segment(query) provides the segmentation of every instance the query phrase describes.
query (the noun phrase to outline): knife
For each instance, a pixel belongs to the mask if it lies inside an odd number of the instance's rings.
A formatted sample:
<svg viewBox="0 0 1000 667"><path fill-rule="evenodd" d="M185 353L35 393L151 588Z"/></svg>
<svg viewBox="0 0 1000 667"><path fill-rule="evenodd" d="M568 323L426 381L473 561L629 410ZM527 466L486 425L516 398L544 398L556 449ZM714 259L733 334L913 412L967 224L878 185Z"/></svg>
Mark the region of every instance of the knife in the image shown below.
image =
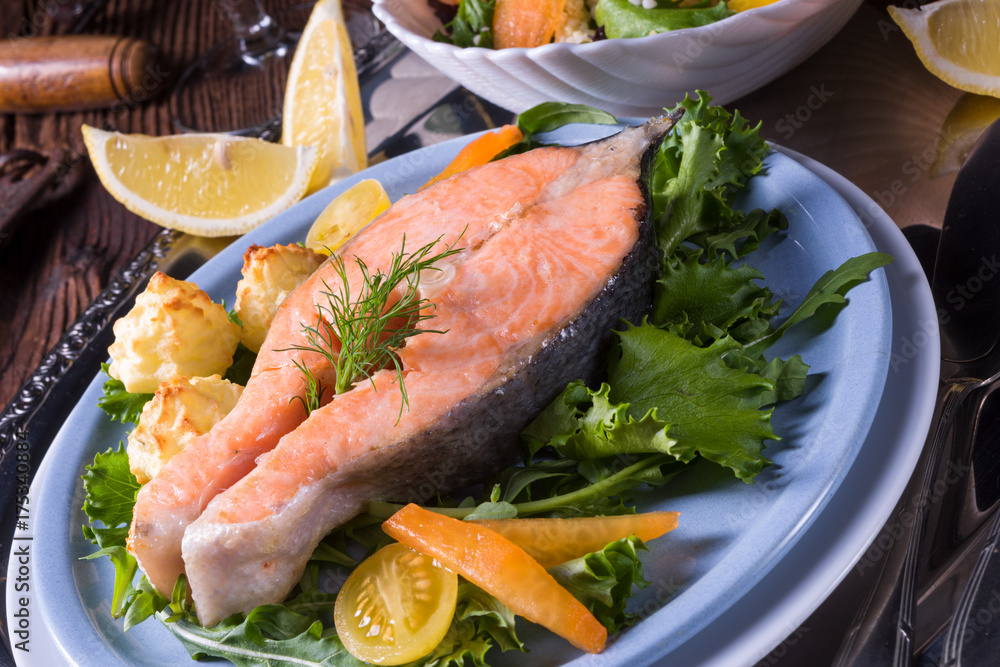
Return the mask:
<svg viewBox="0 0 1000 667"><path fill-rule="evenodd" d="M1000 447L991 452L979 424L988 400L973 400L1000 378L1000 262L1000 226L995 206L996 176L1000 171L1000 123L989 127L957 176L947 208L936 257L931 289L938 311L942 343L941 383L931 432L909 484L877 541L890 544L878 565L873 584L839 650L834 665L909 665L925 637L940 630L950 617L955 600L943 605L948 587L940 585L947 579L954 589L961 590L969 569L963 556L996 508L996 497L976 499L972 460L976 457L987 463L1000 455ZM917 627L918 598L921 617ZM935 617L944 610L944 620Z"/></svg>
<svg viewBox="0 0 1000 667"><path fill-rule="evenodd" d="M977 541L983 543L972 556L962 559L973 566L964 587L947 586L948 591L961 590L954 616L948 626L939 664L959 666L964 653L970 665L988 664L980 659L988 655L993 663L1000 654L1000 636L992 616L1000 616L1000 562L995 553L1000 535L1000 449L997 445L1000 403L1000 385L991 385L978 391L974 404L967 450L957 451L959 462L969 469L969 474L943 499L941 517L928 554L930 567L953 560L948 550L969 535L983 533ZM996 266L996 254L1000 249L1000 218L994 200L1000 180L1000 124L998 120L987 130L968 159L969 171L957 181L949 202L948 215L955 199L954 229L943 229L942 244L947 233L951 233L950 244L969 244L965 253L967 261L980 250L979 266L991 265L978 278L979 282L1000 281L1000 266ZM957 329L942 338L942 359L958 364L968 363L961 360L976 359L981 364L998 364L997 342L1000 337L1000 296L995 290L981 289L981 295L969 292L977 283L953 283L968 293L967 306L957 311ZM945 263L940 279L945 286L961 278ZM990 228L978 239L960 230L982 226Z"/></svg>

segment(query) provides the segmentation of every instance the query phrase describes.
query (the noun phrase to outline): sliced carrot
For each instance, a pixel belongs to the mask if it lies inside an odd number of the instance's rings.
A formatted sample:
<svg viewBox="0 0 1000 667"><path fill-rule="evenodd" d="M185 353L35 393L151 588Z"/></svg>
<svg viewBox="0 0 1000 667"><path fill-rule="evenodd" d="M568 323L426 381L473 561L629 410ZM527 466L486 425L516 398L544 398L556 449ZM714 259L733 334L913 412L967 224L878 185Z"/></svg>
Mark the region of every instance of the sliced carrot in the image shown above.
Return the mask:
<svg viewBox="0 0 1000 667"><path fill-rule="evenodd" d="M651 512L650 513L614 516L552 519L546 518L488 520L478 520L472 522L496 531L523 549L544 567L548 568L602 549L609 543L633 535L644 541L655 539L677 527L679 512Z"/></svg>
<svg viewBox="0 0 1000 667"><path fill-rule="evenodd" d="M492 26L494 47L498 49L514 47L536 47L551 42L557 22L563 10L565 0L497 0L495 7Z"/></svg>
<svg viewBox="0 0 1000 667"><path fill-rule="evenodd" d="M522 549L499 534L482 526L452 518L409 504L383 523L383 530L393 538L419 552L437 559L440 563L496 597L515 613L543 626L568 640L575 646L591 653L598 653L607 641L607 630L585 606L564 588L537 562Z"/></svg>
<svg viewBox="0 0 1000 667"><path fill-rule="evenodd" d="M495 131L484 134L465 146L444 170L424 184L420 189L425 188L439 181L470 168L488 163L503 151L517 143L522 139L523 135L520 129L513 125L505 125Z"/></svg>

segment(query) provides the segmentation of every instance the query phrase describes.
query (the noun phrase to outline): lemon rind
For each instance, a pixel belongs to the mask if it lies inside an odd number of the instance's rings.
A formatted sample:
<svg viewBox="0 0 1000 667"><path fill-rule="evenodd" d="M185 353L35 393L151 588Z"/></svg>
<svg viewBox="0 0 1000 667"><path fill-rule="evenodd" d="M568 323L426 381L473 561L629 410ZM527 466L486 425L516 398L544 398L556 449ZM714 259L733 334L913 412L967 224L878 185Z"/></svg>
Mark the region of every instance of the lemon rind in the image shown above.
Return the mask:
<svg viewBox="0 0 1000 667"><path fill-rule="evenodd" d="M956 0L945 0L943 2L926 5L921 9L908 9L891 5L887 7L890 16L900 27L913 45L918 57L927 69L941 80L958 89L969 92L996 97L1000 96L1000 77L979 73L960 66L940 54L930 37L929 32L926 28L930 17L939 7ZM984 80L993 81L992 85L980 83Z"/></svg>

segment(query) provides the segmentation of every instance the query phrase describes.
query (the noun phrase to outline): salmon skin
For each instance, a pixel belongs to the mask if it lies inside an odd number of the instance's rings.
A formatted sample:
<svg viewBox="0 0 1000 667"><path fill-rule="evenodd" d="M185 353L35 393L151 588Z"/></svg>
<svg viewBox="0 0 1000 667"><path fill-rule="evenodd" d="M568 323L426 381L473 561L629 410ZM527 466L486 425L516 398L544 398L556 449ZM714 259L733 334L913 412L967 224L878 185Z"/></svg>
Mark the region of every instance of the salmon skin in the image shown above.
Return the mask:
<svg viewBox="0 0 1000 667"><path fill-rule="evenodd" d="M152 489L163 473L140 491L128 544L155 587L168 596L178 573L185 572L200 622L208 627L237 612L283 600L301 577L306 561L326 533L361 512L370 500L422 500L481 481L519 458L518 432L573 379L590 379L600 368L614 326L622 319L638 320L649 309L656 263L641 172L644 154L671 128L673 120L663 116L603 140L577 147L537 149L467 171L403 198L342 248L352 295L361 287L354 256L363 260L372 272L387 269L393 253L434 243L436 253L451 245L462 251L437 263L438 273L420 284L421 294L434 303L433 317L416 326L446 332L414 336L398 352L409 405L401 411L402 396L394 370L382 370L329 402L300 421L284 416L276 444L272 427L251 466L233 466L222 456L233 433L197 440L165 466L166 482ZM325 284L337 284L329 262L284 301L261 348L268 356L267 372L259 360L247 389L256 402L243 407L243 415L256 415L301 390L302 379L284 371L295 360L328 373L313 353L297 356L286 351L301 339L302 323L314 322ZM244 458L250 437L227 449ZM228 469L224 485L212 470L218 460Z"/></svg>

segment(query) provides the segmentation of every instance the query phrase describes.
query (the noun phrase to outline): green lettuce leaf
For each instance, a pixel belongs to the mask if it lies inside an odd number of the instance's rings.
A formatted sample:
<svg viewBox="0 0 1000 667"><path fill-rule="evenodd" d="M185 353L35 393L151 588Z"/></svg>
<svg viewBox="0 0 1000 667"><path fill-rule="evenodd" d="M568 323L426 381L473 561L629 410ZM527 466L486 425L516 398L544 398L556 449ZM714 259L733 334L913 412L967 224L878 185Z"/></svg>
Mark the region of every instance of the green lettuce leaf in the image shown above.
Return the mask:
<svg viewBox="0 0 1000 667"><path fill-rule="evenodd" d="M726 336L731 336L742 344L747 344L770 330L769 320L777 314L780 304L769 289L754 282L763 279L762 273L747 265L733 266L719 257L714 261L702 262L702 251L681 249L670 261L665 262L661 277L655 285L654 306L650 316L651 322L703 347Z"/></svg>
<svg viewBox="0 0 1000 667"><path fill-rule="evenodd" d="M499 646L504 651L512 650L527 651L515 633L515 616L512 611L491 595L470 583L460 579L455 617L445 637L430 655L425 658L410 664L410 667L459 667L463 665L486 666L486 653L494 646Z"/></svg>
<svg viewBox="0 0 1000 667"><path fill-rule="evenodd" d="M98 401L98 405L111 419L125 423L137 424L143 408L147 402L153 398L153 394L142 393L138 394L128 392L122 382L110 376L108 363L101 363L101 370L108 377L103 386L103 396Z"/></svg>
<svg viewBox="0 0 1000 667"><path fill-rule="evenodd" d="M619 122L612 114L587 105L558 102L543 102L517 115L516 126L522 131L522 138L517 143L495 156L492 160L497 160L541 146L545 144L537 139L535 135L551 132L567 125L577 123L607 125Z"/></svg>
<svg viewBox="0 0 1000 667"><path fill-rule="evenodd" d="M84 534L92 543L97 544L103 549L114 547L125 547L128 528L131 522L136 496L140 487L135 477L131 472L124 444L120 442L118 450L110 449L97 455L82 477L85 491L83 510L90 520L90 524L83 527Z"/></svg>
<svg viewBox="0 0 1000 667"><path fill-rule="evenodd" d="M246 386L250 377L253 367L256 361L257 355L240 342L235 350L232 363L225 373L224 379L234 383Z"/></svg>
<svg viewBox="0 0 1000 667"><path fill-rule="evenodd" d="M136 559L126 550L126 540L133 513L136 496L141 486L130 471L128 457L123 443L116 449L98 453L82 477L85 494L83 509L90 522L82 528L86 538L100 546L100 550L82 559L93 559L107 556L115 567L115 582L112 594L112 613L115 618L125 615L125 630L147 618L166 604L166 600L151 587L143 575L138 586L133 585L138 568Z"/></svg>
<svg viewBox="0 0 1000 667"><path fill-rule="evenodd" d="M596 391L588 390L582 382L577 381L570 384L560 397L536 418L522 434L531 449L536 451L542 446L552 446L559 454L578 461L618 456L628 454L671 453L676 441L667 435L668 424L659 420L652 411L637 420L628 414L629 405L612 403L609 397L610 385L604 384Z"/></svg>
<svg viewBox="0 0 1000 667"><path fill-rule="evenodd" d="M726 353L740 348L739 343L727 336L703 349L670 332L646 324L639 326L630 325L618 335L619 351L611 357L609 366L610 400L629 404L629 413L635 416L653 412L670 421L669 435L678 441L671 451L680 461L690 461L696 454L733 470L740 479L750 481L770 461L761 454L766 439L778 440L770 425L773 408L764 409L774 398L774 382L741 368L731 368L724 360Z"/></svg>
<svg viewBox="0 0 1000 667"><path fill-rule="evenodd" d="M739 225L745 216L733 209L732 204L735 194L751 176L760 171L768 147L759 134L760 124L753 128L737 113L731 115L724 109L710 105L711 97L703 91L697 91L697 100L687 95L678 107L684 107L685 113L673 130L661 143L651 174L652 219L663 258L669 258L684 240L696 235L726 232Z"/></svg>
<svg viewBox="0 0 1000 667"><path fill-rule="evenodd" d="M492 24L496 0L462 0L454 19L444 26L444 30L436 31L433 40L453 44L460 47L469 47L476 46L484 48L493 48Z"/></svg>
<svg viewBox="0 0 1000 667"><path fill-rule="evenodd" d="M638 617L625 611L627 602L632 593L633 587L643 588L649 585L643 576L643 568L638 552L647 550L643 542L634 536L610 543L602 550L548 569L557 581L583 603L608 630L610 635L632 625Z"/></svg>
<svg viewBox="0 0 1000 667"><path fill-rule="evenodd" d="M701 26L716 22L734 14L723 1L713 6L708 0L704 0L691 6L679 7L679 0L660 0L654 8L650 9L633 3L628 0L599 0L594 8L596 24L604 27L607 38L635 38L674 30Z"/></svg>

